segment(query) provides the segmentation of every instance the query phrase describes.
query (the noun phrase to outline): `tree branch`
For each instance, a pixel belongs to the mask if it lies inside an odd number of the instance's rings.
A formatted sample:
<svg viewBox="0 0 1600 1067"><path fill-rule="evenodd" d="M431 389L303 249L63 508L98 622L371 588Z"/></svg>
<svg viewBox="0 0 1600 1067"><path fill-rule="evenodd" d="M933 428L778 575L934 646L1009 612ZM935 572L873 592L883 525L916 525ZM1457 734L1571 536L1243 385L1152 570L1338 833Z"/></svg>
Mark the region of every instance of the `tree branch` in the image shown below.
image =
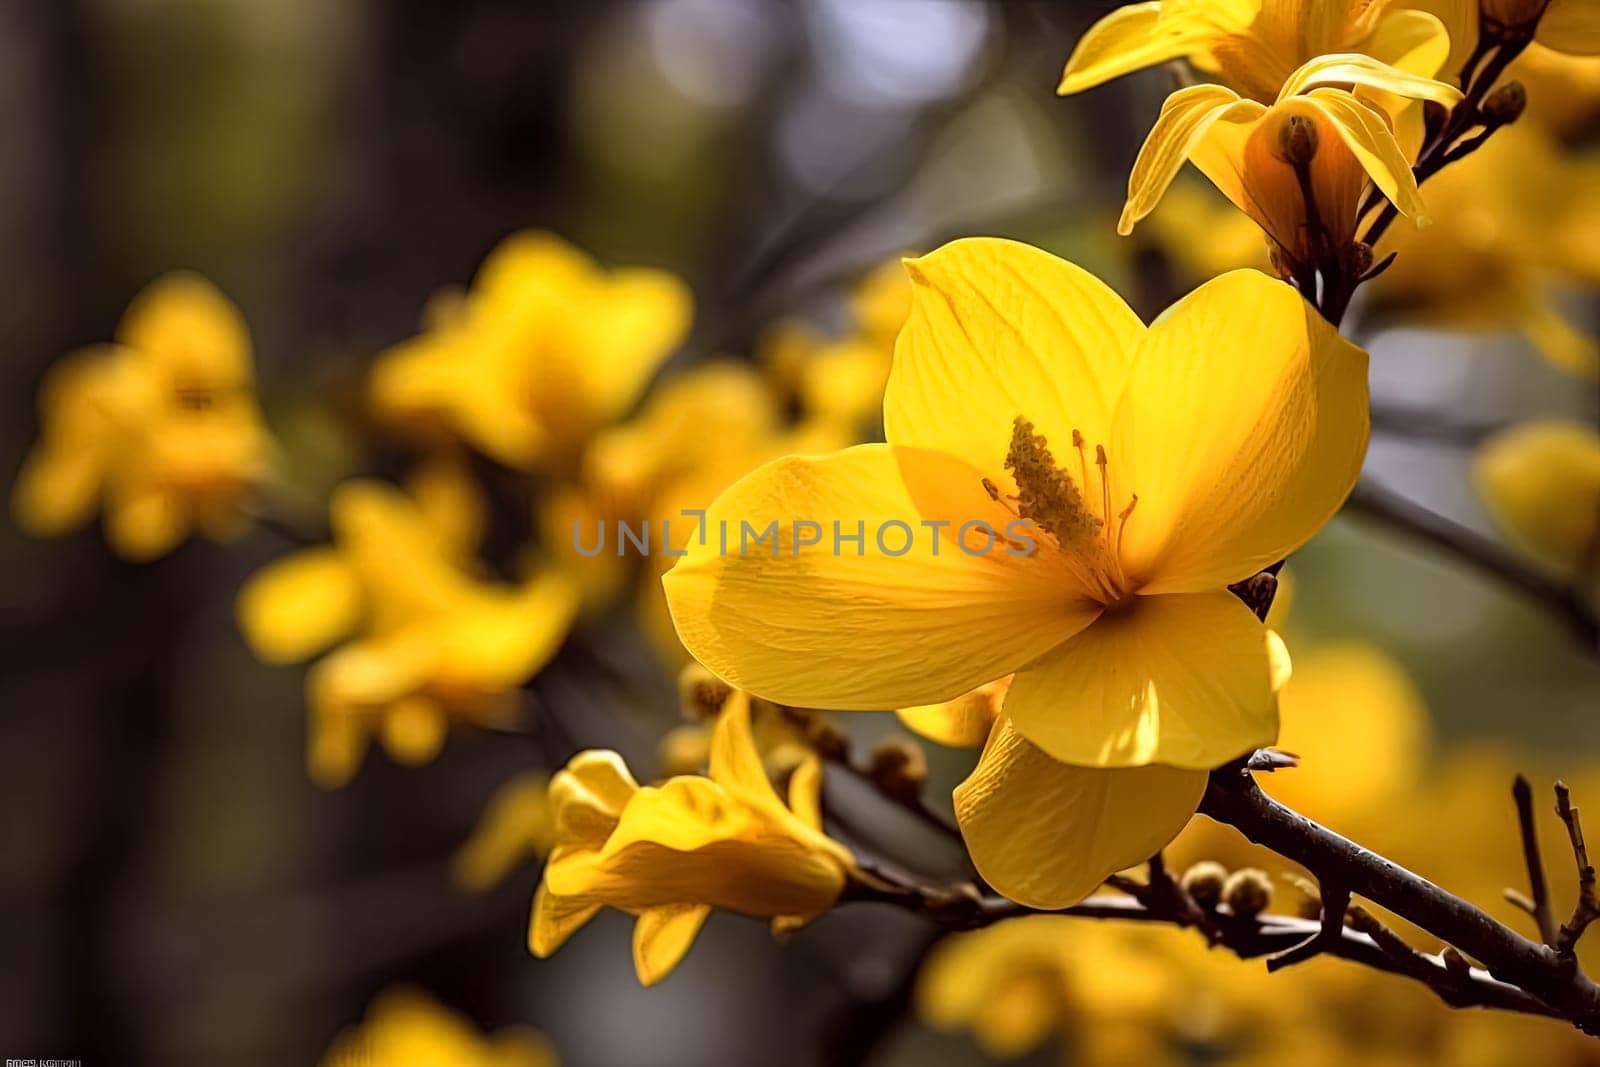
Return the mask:
<svg viewBox="0 0 1600 1067"><path fill-rule="evenodd" d="M1588 654L1600 656L1600 614L1576 590L1541 573L1498 542L1368 480L1358 485L1345 505L1348 513L1378 522L1417 541L1445 550L1451 557L1519 591L1555 615L1571 629Z"/></svg>

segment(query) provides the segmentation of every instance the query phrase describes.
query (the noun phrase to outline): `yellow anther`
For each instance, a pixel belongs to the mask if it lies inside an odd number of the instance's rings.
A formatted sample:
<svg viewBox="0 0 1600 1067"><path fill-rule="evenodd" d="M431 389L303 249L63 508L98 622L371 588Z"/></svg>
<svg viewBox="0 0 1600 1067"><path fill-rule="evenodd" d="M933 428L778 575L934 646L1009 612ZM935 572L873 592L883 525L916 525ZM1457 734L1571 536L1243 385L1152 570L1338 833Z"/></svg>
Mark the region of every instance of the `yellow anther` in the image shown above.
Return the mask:
<svg viewBox="0 0 1600 1067"><path fill-rule="evenodd" d="M1014 421L1013 437L1005 461L1005 467L1013 473L1018 487L1018 515L1033 521L1063 545L1080 544L1096 534L1103 523L1085 507L1079 487L1056 464L1045 437L1036 433L1033 424L1019 415Z"/></svg>

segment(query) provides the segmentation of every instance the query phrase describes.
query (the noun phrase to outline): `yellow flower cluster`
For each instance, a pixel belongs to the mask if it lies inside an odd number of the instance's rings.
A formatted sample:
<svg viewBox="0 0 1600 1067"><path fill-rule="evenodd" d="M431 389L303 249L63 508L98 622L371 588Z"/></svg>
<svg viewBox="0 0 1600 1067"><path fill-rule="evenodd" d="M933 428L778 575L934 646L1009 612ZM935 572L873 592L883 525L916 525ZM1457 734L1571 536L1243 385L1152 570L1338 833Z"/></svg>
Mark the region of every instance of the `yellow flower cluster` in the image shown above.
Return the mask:
<svg viewBox="0 0 1600 1067"><path fill-rule="evenodd" d="M550 783L557 835L534 904L529 940L534 954L547 957L604 906L635 915L633 954L639 980L648 986L665 977L684 956L713 907L771 919L776 932L791 930L834 906L855 863L849 851L823 833L820 802L821 764L814 754L791 771L785 800L772 785L751 731L749 696L735 691L728 696L711 740L709 777L678 775L657 786L639 786L616 752L592 750L578 754Z"/></svg>
<svg viewBox="0 0 1600 1067"><path fill-rule="evenodd" d="M116 553L144 561L167 554L195 528L214 538L233 537L248 527L254 493L271 476L274 445L265 428L255 399L249 335L236 307L210 284L193 274L174 274L154 282L133 301L119 325L114 343L76 351L54 367L40 390L41 438L18 477L12 507L20 528L43 537L61 534L87 521L99 506L104 512L106 536Z"/></svg>
<svg viewBox="0 0 1600 1067"><path fill-rule="evenodd" d="M514 587L486 581L474 572L469 555L476 536L460 515L437 505L456 494L429 494L437 509L431 514L400 490L371 480L341 485L331 504L334 544L296 553L256 574L240 591L238 623L257 656L270 663L302 661L339 641L345 642L314 665L305 682L311 719L308 759L311 776L322 785L341 786L357 771L371 737L378 736L394 759L413 765L431 761L441 748L449 721L510 726L518 709L518 686L540 668L559 648L579 603L575 584L560 572L544 571Z"/></svg>

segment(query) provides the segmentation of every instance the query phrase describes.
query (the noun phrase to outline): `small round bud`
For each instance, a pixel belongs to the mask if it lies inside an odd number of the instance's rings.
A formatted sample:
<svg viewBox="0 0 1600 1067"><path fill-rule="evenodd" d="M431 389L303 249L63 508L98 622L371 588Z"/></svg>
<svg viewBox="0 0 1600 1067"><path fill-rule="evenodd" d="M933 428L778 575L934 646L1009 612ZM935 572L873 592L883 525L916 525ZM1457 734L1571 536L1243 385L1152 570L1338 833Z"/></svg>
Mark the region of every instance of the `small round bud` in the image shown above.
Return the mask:
<svg viewBox="0 0 1600 1067"><path fill-rule="evenodd" d="M795 711L790 713L800 729L807 744L825 760L841 760L849 753L849 735L828 715L818 712L803 712Z"/></svg>
<svg viewBox="0 0 1600 1067"><path fill-rule="evenodd" d="M870 751L868 772L873 781L883 793L902 801L913 801L919 798L926 782L928 771L925 753L915 740L906 735L892 734L879 741Z"/></svg>
<svg viewBox="0 0 1600 1067"><path fill-rule="evenodd" d="M1319 141L1317 129L1312 121L1304 115L1292 114L1281 123L1278 132L1278 156L1287 163L1297 168L1308 165L1316 156Z"/></svg>
<svg viewBox="0 0 1600 1067"><path fill-rule="evenodd" d="M1492 127L1503 126L1514 122L1521 116L1527 105L1527 92L1522 82L1513 80L1498 87L1488 95L1480 106L1480 115L1485 125Z"/></svg>
<svg viewBox="0 0 1600 1067"><path fill-rule="evenodd" d="M690 722L699 722L715 718L732 692L732 686L713 675L707 668L697 662L690 662L680 672L678 679L678 690L681 715Z"/></svg>
<svg viewBox="0 0 1600 1067"><path fill-rule="evenodd" d="M1202 860L1190 866L1180 878L1180 886L1204 910L1213 911L1221 900L1224 886L1229 876L1227 868L1221 863L1210 860Z"/></svg>
<svg viewBox="0 0 1600 1067"><path fill-rule="evenodd" d="M1355 241L1352 247L1351 254L1351 264L1353 276L1358 279L1364 277L1372 267L1375 260L1374 250L1371 245L1361 241Z"/></svg>
<svg viewBox="0 0 1600 1067"><path fill-rule="evenodd" d="M1222 898L1234 915L1241 918L1254 918L1271 904L1273 893L1272 881L1265 872L1256 868L1243 868L1231 874L1223 885Z"/></svg>

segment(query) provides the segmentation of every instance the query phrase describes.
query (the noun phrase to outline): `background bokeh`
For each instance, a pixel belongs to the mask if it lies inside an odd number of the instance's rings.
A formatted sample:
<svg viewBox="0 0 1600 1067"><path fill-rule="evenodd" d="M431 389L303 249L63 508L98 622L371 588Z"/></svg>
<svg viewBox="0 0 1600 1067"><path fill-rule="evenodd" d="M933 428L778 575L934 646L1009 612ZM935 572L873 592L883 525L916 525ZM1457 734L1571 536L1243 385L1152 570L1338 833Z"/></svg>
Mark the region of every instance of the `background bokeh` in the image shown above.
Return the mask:
<svg viewBox="0 0 1600 1067"><path fill-rule="evenodd" d="M1170 80L1156 71L1065 101L1051 92L1073 40L1111 2L963 3L956 0L591 0L585 3L399 0L6 0L0 4L0 245L9 268L0 299L0 466L9 481L37 430L34 397L46 365L68 350L109 337L129 297L175 266L199 269L239 303L251 327L266 415L309 502L353 472L391 472L392 458L361 435L361 375L375 353L414 332L421 307L440 284L465 282L496 239L530 224L555 230L609 262L660 264L684 275L696 289L697 323L677 365L716 353L748 356L762 327L793 312L837 319L844 286L887 257L972 232L1020 236L1089 266L1150 314L1171 296L1168 271L1113 230L1127 168ZM233 546L197 541L153 565L117 561L94 529L54 542L29 541L0 527L0 1056L72 1056L94 1065L309 1065L381 987L411 981L484 1025L536 1024L571 1065L848 1062L874 1051L884 1063L978 1062L965 1037L931 1033L881 1004L926 935L911 919L873 906L826 917L783 947L758 923L719 915L671 981L642 991L627 965L628 923L608 913L548 962L523 947L534 868L484 898L451 888L447 864L497 784L550 758L549 739L458 732L433 766L401 770L375 752L349 787L327 793L305 778L302 672L255 663L233 624L233 597L245 575L292 547L263 527ZM1310 638L1367 636L1407 666L1430 705L1441 747L1484 742L1543 753L1554 768L1600 751L1600 672L1556 621L1481 576L1369 525L1341 518L1296 560L1295 624ZM1537 413L1596 419L1596 394L1507 339L1391 331L1371 338L1374 401L1496 420ZM672 682L620 618L596 642L579 633L533 688L573 729L556 747L607 745L644 764L675 715ZM1460 447L1378 435L1368 464L1387 484L1487 532ZM941 802L972 756L936 750L932 794ZM881 715L849 720L866 737L889 728Z"/></svg>

